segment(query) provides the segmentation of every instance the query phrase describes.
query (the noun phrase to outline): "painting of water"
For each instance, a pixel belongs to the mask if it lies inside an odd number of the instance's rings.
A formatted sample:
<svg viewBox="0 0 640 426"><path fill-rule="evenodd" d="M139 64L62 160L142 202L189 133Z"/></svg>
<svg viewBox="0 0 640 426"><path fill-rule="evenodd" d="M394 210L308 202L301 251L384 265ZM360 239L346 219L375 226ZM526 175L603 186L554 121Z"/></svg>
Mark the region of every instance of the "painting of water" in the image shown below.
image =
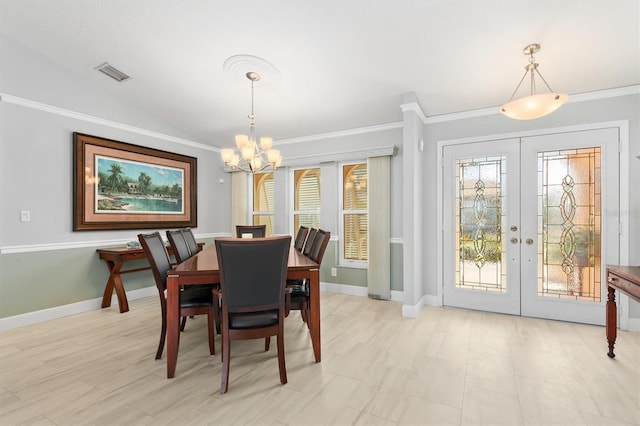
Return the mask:
<svg viewBox="0 0 640 426"><path fill-rule="evenodd" d="M175 168L103 156L96 156L96 206L96 213L104 212L115 213L150 213L159 212L167 214L184 214L184 170Z"/></svg>

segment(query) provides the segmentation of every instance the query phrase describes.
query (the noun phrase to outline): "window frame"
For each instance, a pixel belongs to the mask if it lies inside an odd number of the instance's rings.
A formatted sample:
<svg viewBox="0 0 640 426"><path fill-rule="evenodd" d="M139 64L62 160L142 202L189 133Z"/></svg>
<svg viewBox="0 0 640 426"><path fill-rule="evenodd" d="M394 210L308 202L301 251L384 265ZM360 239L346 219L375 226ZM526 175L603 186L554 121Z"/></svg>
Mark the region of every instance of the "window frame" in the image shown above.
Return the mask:
<svg viewBox="0 0 640 426"><path fill-rule="evenodd" d="M340 244L338 246L339 257L338 261L340 266L353 268L368 269L368 260L345 259L345 254L344 245L346 241L344 225L344 216L347 214L366 214L368 219L368 195L367 198L367 210L344 210L344 166L362 165L360 164L367 166L367 178L369 173L367 159L363 160L357 160L341 162L338 163L339 184L338 187L339 192L338 211L338 223Z"/></svg>
<svg viewBox="0 0 640 426"><path fill-rule="evenodd" d="M255 191L256 187L255 182L256 176L271 175L271 178L275 186L275 174L272 172L265 172L261 173L257 173L251 174L251 178L249 179L250 191L250 199L249 218L250 224L256 225L262 222L256 222L256 218L266 217L270 224L267 223L266 236L270 236L273 235L273 227L275 219L275 206L272 206L273 210L255 210Z"/></svg>
<svg viewBox="0 0 640 426"><path fill-rule="evenodd" d="M296 235L297 231L295 224L295 219L297 215L314 215L318 217L318 224L320 223L321 205L321 193L322 189L321 180L321 167L318 165L316 166L298 167L290 169L290 189L291 187L290 196L291 210L290 223L291 235ZM297 185L295 176L297 171L301 171L302 170L318 170L319 180L319 197L318 204L319 208L316 210L295 210L296 202L296 193Z"/></svg>

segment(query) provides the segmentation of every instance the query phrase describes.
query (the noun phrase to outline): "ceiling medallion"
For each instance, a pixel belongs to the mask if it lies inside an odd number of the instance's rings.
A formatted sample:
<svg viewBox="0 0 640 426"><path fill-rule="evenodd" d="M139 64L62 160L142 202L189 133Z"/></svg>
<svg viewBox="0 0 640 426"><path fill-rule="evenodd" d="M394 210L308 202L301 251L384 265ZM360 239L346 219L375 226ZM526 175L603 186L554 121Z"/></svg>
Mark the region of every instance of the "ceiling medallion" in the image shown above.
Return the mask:
<svg viewBox="0 0 640 426"><path fill-rule="evenodd" d="M259 74L262 88L275 88L279 86L281 78L280 71L271 63L264 59L251 55L243 54L239 54L230 57L223 63L223 68L230 80L240 85L246 85L247 73L254 73Z"/></svg>

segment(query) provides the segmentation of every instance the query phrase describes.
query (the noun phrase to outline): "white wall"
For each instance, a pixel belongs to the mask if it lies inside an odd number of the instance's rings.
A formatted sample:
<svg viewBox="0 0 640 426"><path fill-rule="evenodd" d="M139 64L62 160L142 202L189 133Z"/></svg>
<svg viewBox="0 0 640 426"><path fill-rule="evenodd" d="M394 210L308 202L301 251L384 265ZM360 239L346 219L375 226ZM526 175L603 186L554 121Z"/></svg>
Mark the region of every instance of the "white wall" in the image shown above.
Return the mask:
<svg viewBox="0 0 640 426"><path fill-rule="evenodd" d="M0 37L0 194L3 203L0 212L0 319L27 313L99 299L102 295L108 274L106 265L98 259L95 248L135 240L137 234L143 230L72 232L73 189L72 185L73 165L72 134L78 132L196 157L198 161L198 225L193 231L199 239L208 238L228 231L230 220L230 182L218 183L220 178L229 177L223 171L218 152L135 107L117 101L106 94L100 87L83 80L65 69L5 37ZM154 287L152 276L146 271L127 275L125 284L127 291ZM31 211L31 222L20 222L21 210Z"/></svg>
<svg viewBox="0 0 640 426"><path fill-rule="evenodd" d="M185 133L129 105L117 102L95 86L81 80L61 67L26 49L9 39L0 36L0 62L2 66L0 77L0 93L4 96L0 104L1 136L0 156L3 205L0 221L0 246L67 243L128 238L136 233L132 231L72 232L72 132L79 132L191 156L198 158L198 226L195 233L219 233L230 216L226 201L230 193L228 183L218 184L219 178L226 177L221 168L218 153L209 147L192 139ZM31 222L20 222L20 210L30 210Z"/></svg>

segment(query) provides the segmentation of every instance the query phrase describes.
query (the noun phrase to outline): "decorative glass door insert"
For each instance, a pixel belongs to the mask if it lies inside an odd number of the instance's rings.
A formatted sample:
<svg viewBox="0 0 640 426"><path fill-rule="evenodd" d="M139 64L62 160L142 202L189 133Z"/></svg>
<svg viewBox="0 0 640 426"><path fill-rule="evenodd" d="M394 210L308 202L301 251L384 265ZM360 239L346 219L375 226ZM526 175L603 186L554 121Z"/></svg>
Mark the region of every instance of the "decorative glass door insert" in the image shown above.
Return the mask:
<svg viewBox="0 0 640 426"><path fill-rule="evenodd" d="M513 314L520 314L520 266L519 245L511 242L519 240L520 201L518 192L509 188L519 188L519 139L506 140L448 146L443 151L444 170L443 189L445 201L443 205L443 227L444 276L445 280L444 301L446 305Z"/></svg>
<svg viewBox="0 0 640 426"><path fill-rule="evenodd" d="M506 266L502 261L506 251L502 243L505 239L503 232L505 219L502 207L503 189L506 156L456 159L456 174L455 179L458 183L456 198L456 228L455 232L456 244L456 287L473 290L506 292Z"/></svg>
<svg viewBox="0 0 640 426"><path fill-rule="evenodd" d="M601 278L601 244L602 216L600 175L601 167L601 152L600 147L578 149L538 152L538 244L539 254L537 287L539 296L551 297L600 302L602 293Z"/></svg>

